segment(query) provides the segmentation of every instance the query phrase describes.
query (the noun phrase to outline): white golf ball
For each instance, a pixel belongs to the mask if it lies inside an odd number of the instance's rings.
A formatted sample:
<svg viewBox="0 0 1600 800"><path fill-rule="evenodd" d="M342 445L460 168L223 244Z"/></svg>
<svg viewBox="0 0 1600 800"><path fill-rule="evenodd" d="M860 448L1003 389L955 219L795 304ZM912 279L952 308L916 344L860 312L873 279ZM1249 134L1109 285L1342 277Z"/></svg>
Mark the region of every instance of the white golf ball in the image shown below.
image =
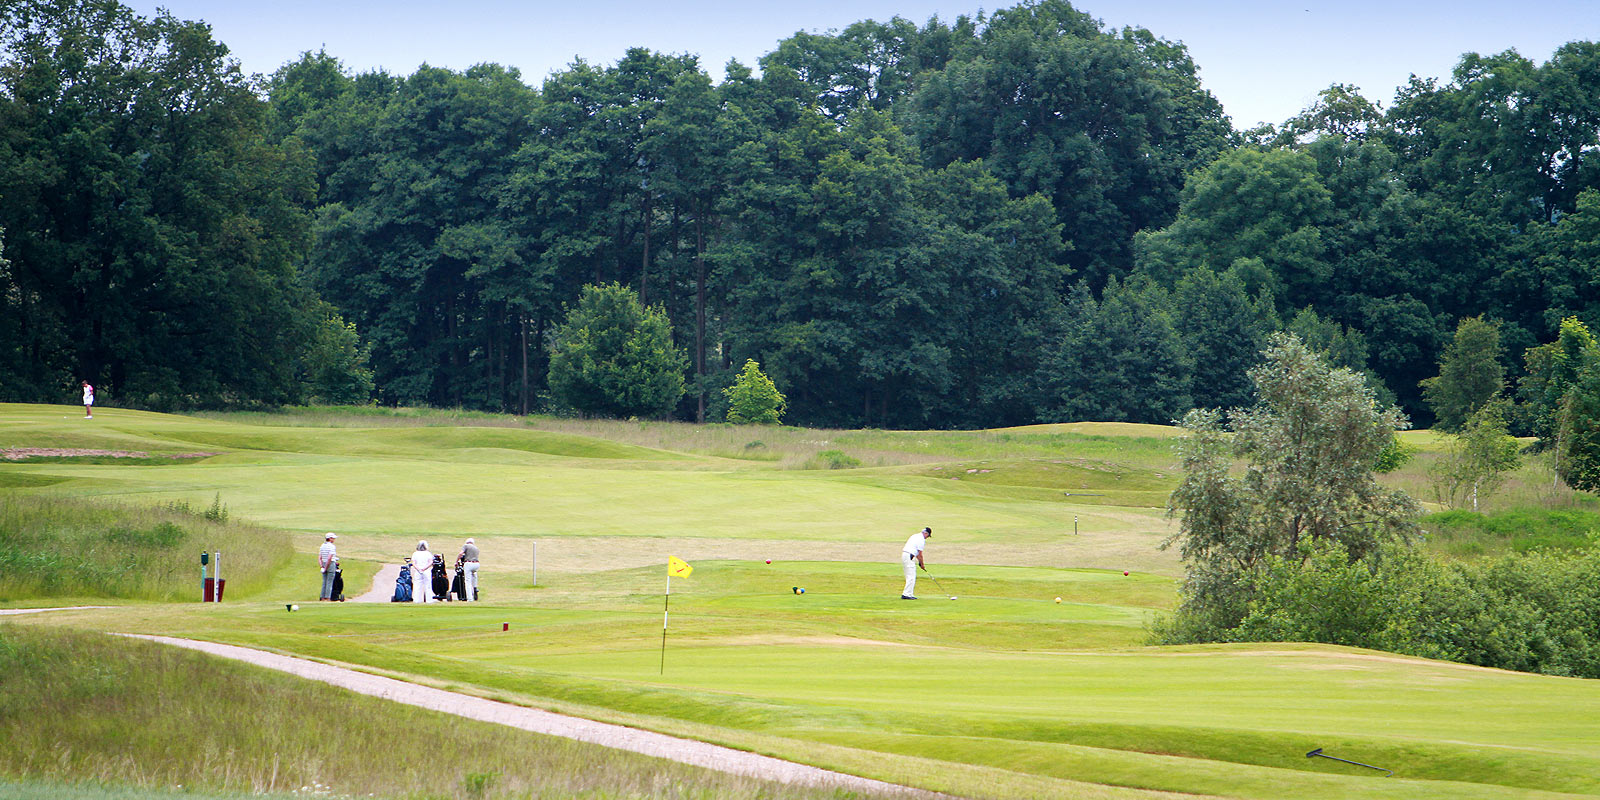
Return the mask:
<svg viewBox="0 0 1600 800"><path fill-rule="evenodd" d="M1054 602L1059 605L1062 601L1061 597L1056 597L1055 599L1054 597Z"/></svg>
<svg viewBox="0 0 1600 800"><path fill-rule="evenodd" d="M956 596L952 596L951 595L950 600L956 600L957 598Z"/></svg>
<svg viewBox="0 0 1600 800"><path fill-rule="evenodd" d="M292 605L291 606L291 611L297 611L299 610L299 606L298 604L294 604Z"/></svg>

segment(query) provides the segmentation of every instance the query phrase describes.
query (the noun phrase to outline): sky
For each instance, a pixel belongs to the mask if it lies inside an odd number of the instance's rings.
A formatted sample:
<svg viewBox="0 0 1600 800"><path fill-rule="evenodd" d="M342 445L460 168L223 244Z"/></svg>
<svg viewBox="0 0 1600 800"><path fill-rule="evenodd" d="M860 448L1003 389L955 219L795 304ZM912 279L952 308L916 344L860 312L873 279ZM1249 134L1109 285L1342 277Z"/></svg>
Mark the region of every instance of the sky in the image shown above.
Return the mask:
<svg viewBox="0 0 1600 800"><path fill-rule="evenodd" d="M179 18L206 20L247 72L269 73L306 51L325 49L354 73L379 68L406 76L423 63L460 70L485 61L516 67L531 86L579 58L594 64L614 63L629 47L694 54L716 80L730 58L750 66L795 31L826 32L859 20L903 17L919 24L933 16L948 21L986 6L947 0L819 0L771 3L760 0L623 0L547 1L469 0L426 2L411 0L123 0L143 16L163 7ZM1447 79L1463 52L1496 53L1512 49L1540 64L1568 40L1600 40L1600 4L1593 0L1551 0L1525 5L1497 0L1389 0L1230 0L1080 0L1073 5L1113 28L1134 25L1187 45L1205 87L1219 99L1239 130L1264 122L1281 123L1310 105L1319 91L1334 83L1355 84L1367 98L1386 106L1410 75Z"/></svg>

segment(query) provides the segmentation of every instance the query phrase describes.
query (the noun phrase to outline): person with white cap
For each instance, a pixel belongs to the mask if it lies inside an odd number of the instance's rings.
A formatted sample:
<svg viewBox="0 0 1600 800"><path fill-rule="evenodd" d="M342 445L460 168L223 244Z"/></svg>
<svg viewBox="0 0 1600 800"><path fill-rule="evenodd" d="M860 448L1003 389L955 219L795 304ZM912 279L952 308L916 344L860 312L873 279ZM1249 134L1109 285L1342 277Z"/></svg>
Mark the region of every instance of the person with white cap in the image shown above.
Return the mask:
<svg viewBox="0 0 1600 800"><path fill-rule="evenodd" d="M432 571L435 556L430 552L426 540L421 540L411 556L411 566L413 573L414 601L420 603L430 602L433 590Z"/></svg>
<svg viewBox="0 0 1600 800"><path fill-rule="evenodd" d="M473 537L468 537L457 560L463 565L465 580L465 595L464 600L472 601L477 599L478 587L478 572L480 565L480 553Z"/></svg>
<svg viewBox="0 0 1600 800"><path fill-rule="evenodd" d="M319 551L319 563L323 578L320 600L325 601L331 600L333 595L333 585L338 569L338 560L334 541L337 537L335 533L330 532L325 534L325 540Z"/></svg>
<svg viewBox="0 0 1600 800"><path fill-rule="evenodd" d="M923 554L924 550L925 540L932 537L931 527L925 527L919 532L912 535L907 541L902 551L901 560L903 567L905 582L901 597L904 600L915 600L916 571L919 567L925 570L924 558Z"/></svg>

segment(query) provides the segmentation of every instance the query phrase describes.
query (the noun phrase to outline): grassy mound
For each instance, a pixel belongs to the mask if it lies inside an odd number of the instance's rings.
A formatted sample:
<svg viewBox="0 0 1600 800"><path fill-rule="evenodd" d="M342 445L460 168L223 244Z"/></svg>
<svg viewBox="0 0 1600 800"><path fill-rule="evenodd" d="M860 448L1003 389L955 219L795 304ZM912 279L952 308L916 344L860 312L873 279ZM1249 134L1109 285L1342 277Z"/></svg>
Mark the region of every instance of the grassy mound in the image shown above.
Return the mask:
<svg viewBox="0 0 1600 800"><path fill-rule="evenodd" d="M180 504L159 508L122 506L54 496L0 493L0 573L8 576L0 585L0 601L53 597L97 597L159 600L198 599L199 551L220 551L224 554L228 597L246 597L265 588L273 574L292 557L288 535L281 531L228 522L221 503L197 513Z"/></svg>
<svg viewBox="0 0 1600 800"><path fill-rule="evenodd" d="M831 791L792 789L600 747L453 717L163 645L100 635L0 625L0 795L57 800L156 800L193 790L217 796L265 793L353 796L482 798L563 797L647 798L716 797L810 798L845 796Z"/></svg>

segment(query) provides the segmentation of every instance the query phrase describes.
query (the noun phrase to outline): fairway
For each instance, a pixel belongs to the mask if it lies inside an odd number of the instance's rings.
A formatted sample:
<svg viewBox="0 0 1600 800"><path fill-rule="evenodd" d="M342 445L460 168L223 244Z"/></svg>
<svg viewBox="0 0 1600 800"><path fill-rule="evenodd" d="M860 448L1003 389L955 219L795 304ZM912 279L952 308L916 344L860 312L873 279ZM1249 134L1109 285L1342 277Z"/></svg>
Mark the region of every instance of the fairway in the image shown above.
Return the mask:
<svg viewBox="0 0 1600 800"><path fill-rule="evenodd" d="M51 446L213 456L149 463L0 462L0 480L20 493L102 497L135 504L222 502L237 518L293 531L298 557L262 592L220 605L140 603L13 617L6 624L178 635L303 655L479 695L712 742L895 783L974 797L1136 797L1152 791L1239 798L1487 797L1600 796L1600 682L1499 671L1319 644L1145 647L1146 625L1175 602L1177 558L1155 546L1171 531L1161 503L1174 482L1165 428L1079 425L991 432L863 432L862 453L904 454L861 469L792 469L779 460L738 459L673 442L689 434L669 430L644 445L620 422L615 436L542 429L542 420L492 425L273 424L270 414L195 418L98 408L92 424L51 406L0 406L0 448ZM341 556L375 565L394 562L422 537L448 556L471 534L483 548L485 604L317 604L314 550L322 530L338 531ZM922 524L934 527L920 601L898 601L900 543ZM661 628L668 553L690 561L695 573L673 581L665 655ZM1395 770L1396 776L1304 755L1319 746L1329 754ZM776 443L809 434L777 429L741 435ZM533 544L538 543L539 582L532 582Z"/></svg>

